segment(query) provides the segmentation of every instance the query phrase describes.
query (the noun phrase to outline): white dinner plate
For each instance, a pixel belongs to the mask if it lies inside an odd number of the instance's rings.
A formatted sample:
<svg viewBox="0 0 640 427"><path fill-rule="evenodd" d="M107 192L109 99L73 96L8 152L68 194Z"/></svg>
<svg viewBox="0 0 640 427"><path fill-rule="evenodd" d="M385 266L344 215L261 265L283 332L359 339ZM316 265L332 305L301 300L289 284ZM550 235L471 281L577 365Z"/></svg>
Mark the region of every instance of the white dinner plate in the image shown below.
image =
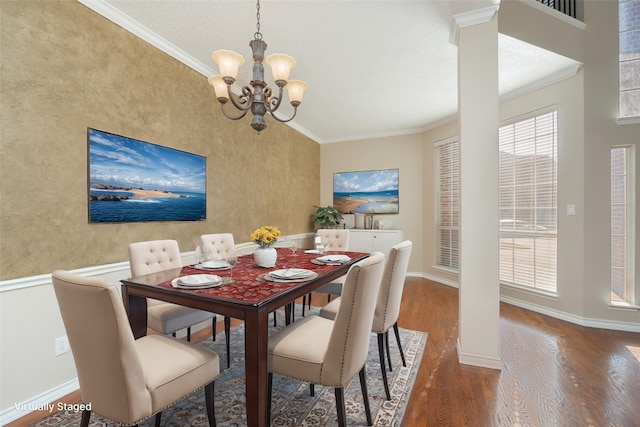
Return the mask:
<svg viewBox="0 0 640 427"><path fill-rule="evenodd" d="M268 274L271 276L280 279L303 279L311 277L315 274L314 272L309 270L297 268L290 268L286 269L282 269L273 271Z"/></svg>
<svg viewBox="0 0 640 427"><path fill-rule="evenodd" d="M172 286L177 288L190 289L201 289L219 286L222 284L222 280L219 276L215 275L205 274L199 274L195 275L190 275L177 278L172 280Z"/></svg>
<svg viewBox="0 0 640 427"><path fill-rule="evenodd" d="M226 261L222 260L212 260L210 261L206 261L199 264L198 263L199 268L204 269L225 269L230 268L230 264Z"/></svg>
<svg viewBox="0 0 640 427"><path fill-rule="evenodd" d="M313 279L319 275L313 271L310 276L306 277L290 278L282 278L270 275L272 273L266 273L260 276L265 280L276 283L289 283L304 282Z"/></svg>
<svg viewBox="0 0 640 427"><path fill-rule="evenodd" d="M347 262L351 259L349 256L341 254L336 254L334 255L326 255L321 257L315 258L319 261L325 263L343 263Z"/></svg>

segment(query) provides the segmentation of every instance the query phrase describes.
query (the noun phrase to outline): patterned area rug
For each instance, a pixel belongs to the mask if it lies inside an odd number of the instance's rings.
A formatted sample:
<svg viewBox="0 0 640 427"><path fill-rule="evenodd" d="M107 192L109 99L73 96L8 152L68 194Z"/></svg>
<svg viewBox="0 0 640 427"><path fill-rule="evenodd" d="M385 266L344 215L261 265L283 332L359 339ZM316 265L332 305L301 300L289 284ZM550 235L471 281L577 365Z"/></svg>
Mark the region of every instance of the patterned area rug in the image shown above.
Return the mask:
<svg viewBox="0 0 640 427"><path fill-rule="evenodd" d="M388 375L392 399L386 402L380 369L376 336L372 333L367 364L367 383L374 426L400 426L415 379L427 339L427 333L400 329L400 333L407 366L403 367L393 332L389 335L393 369ZM315 396L310 396L308 384L280 376L275 374L273 385L272 416L271 425L276 426L299 427L329 427L338 426L333 389L315 385ZM244 323L231 328L231 368L226 369L224 332L218 334L216 341L206 340L200 343L220 354L222 371L215 384L215 412L218 427L237 427L246 426L244 391ZM162 412L162 426L208 426L204 403L203 390ZM345 390L345 397L348 426L367 426L359 380L357 376ZM79 426L81 413L68 411L53 414L31 426L35 427L56 426ZM92 413L90 426L110 427L118 425ZM277 313L277 323L279 328L284 326L284 314L280 309ZM154 426L154 416L140 423L140 427ZM300 318L300 306L296 306L296 319Z"/></svg>

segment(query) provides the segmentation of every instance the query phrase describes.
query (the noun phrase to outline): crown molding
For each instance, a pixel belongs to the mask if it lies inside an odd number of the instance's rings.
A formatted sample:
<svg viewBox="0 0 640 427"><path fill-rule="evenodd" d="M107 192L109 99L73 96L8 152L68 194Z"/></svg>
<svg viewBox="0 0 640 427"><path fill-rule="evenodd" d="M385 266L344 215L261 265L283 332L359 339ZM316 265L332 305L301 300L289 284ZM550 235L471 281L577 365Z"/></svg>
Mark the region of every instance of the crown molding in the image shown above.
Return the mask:
<svg viewBox="0 0 640 427"><path fill-rule="evenodd" d="M214 70L160 36L121 12L108 3L100 0L76 0L80 3L138 37L183 63L206 77L217 74Z"/></svg>
<svg viewBox="0 0 640 427"><path fill-rule="evenodd" d="M453 15L452 19L450 35L450 43L457 46L459 38L460 29L470 26L485 23L491 21L496 14L499 8L499 4L495 4L493 5L474 10Z"/></svg>
<svg viewBox="0 0 640 427"><path fill-rule="evenodd" d="M402 129L386 132L373 133L365 134L354 135L348 138L334 138L315 141L321 144L326 144L365 140L372 139L384 138L408 135L418 134L423 132L423 128L404 128Z"/></svg>
<svg viewBox="0 0 640 427"><path fill-rule="evenodd" d="M556 83L565 79L576 76L582 68L582 64L574 64L554 74L535 81L527 85L518 88L499 97L499 102L503 102L522 96L526 94Z"/></svg>

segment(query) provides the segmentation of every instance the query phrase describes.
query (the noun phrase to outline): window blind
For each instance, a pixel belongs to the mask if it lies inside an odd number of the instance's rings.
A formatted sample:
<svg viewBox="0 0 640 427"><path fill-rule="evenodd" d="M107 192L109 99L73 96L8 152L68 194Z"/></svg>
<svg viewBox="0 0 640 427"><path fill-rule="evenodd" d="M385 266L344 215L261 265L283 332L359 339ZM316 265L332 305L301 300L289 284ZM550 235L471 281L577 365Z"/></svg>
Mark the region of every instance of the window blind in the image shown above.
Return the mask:
<svg viewBox="0 0 640 427"><path fill-rule="evenodd" d="M631 159L631 147L625 146L623 147L612 147L611 152L611 208L611 292L611 301L634 303L634 277L631 260L633 259L634 236L632 231L634 227L633 220L634 216L633 205L633 171Z"/></svg>
<svg viewBox="0 0 640 427"><path fill-rule="evenodd" d="M555 293L557 278L557 114L555 110L517 121L499 128L499 157L500 243L500 278L501 282Z"/></svg>
<svg viewBox="0 0 640 427"><path fill-rule="evenodd" d="M640 0L619 0L619 83L620 117L625 118L640 117Z"/></svg>
<svg viewBox="0 0 640 427"><path fill-rule="evenodd" d="M435 242L436 246L436 265L456 270L459 268L459 213L460 209L459 144L457 138L435 143L437 167L436 194L437 217Z"/></svg>

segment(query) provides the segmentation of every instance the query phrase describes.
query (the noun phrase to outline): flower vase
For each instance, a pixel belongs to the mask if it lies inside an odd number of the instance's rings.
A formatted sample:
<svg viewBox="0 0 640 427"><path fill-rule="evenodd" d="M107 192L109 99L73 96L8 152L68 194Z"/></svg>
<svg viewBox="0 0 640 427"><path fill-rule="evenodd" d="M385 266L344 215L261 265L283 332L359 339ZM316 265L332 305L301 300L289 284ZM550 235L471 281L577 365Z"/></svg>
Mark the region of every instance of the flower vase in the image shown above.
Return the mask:
<svg viewBox="0 0 640 427"><path fill-rule="evenodd" d="M274 267L276 263L277 256L277 252L275 248L268 246L261 246L255 250L254 255L254 259L256 264L261 267L267 268Z"/></svg>

